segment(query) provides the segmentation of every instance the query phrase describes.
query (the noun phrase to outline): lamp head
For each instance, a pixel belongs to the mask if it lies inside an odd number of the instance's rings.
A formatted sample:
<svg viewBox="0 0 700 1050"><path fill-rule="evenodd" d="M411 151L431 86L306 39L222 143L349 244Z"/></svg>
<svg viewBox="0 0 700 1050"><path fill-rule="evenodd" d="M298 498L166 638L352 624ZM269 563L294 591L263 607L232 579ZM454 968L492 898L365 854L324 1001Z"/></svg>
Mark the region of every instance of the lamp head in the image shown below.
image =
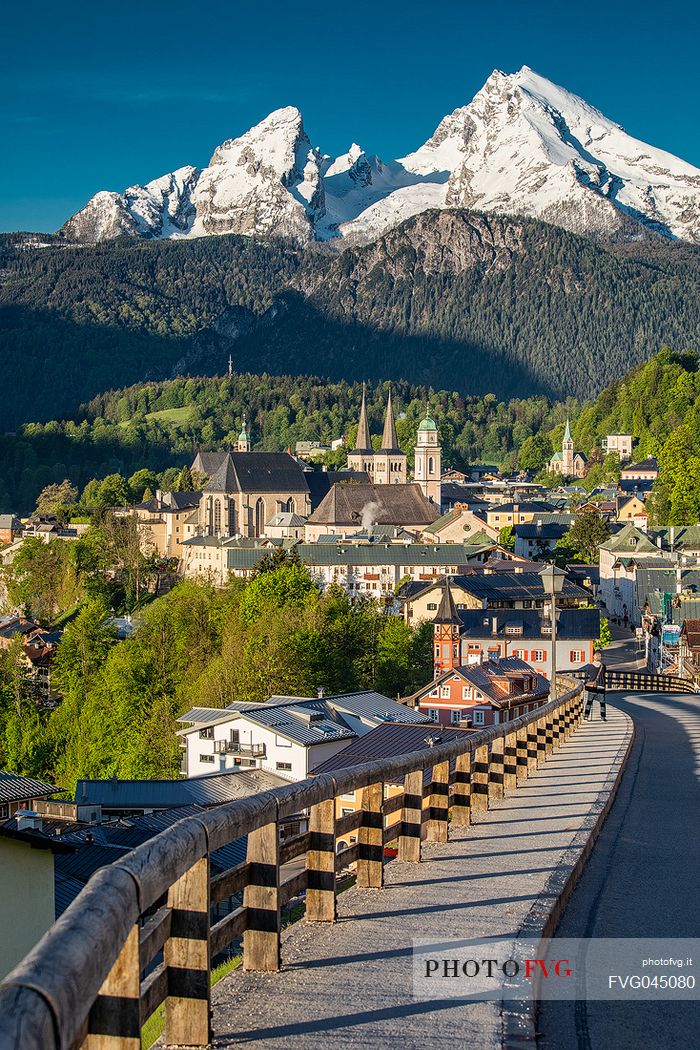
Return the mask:
<svg viewBox="0 0 700 1050"><path fill-rule="evenodd" d="M544 591L552 595L557 595L561 593L563 588L564 582L566 577L566 573L553 564L548 564L540 573L543 583Z"/></svg>

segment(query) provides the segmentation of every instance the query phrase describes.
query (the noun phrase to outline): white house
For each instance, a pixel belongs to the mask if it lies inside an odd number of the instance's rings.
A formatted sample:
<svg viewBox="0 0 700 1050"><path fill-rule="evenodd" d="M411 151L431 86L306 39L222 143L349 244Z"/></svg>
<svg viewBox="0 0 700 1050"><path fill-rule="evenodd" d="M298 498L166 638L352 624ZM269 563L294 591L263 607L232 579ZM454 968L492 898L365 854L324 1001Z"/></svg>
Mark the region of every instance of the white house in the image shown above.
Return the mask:
<svg viewBox="0 0 700 1050"><path fill-rule="evenodd" d="M599 596L604 602L610 616L622 618L627 614L631 624L640 623L640 612L636 606L636 580L638 568L643 564L663 560L668 557L660 547L654 544L646 534L633 525L628 525L600 546L600 585Z"/></svg>
<svg viewBox="0 0 700 1050"><path fill-rule="evenodd" d="M225 709L194 708L178 719L187 726L178 732L185 752L184 771L188 777L246 767L256 767L271 771L295 781L305 779L311 770L330 757L352 740L386 721L428 721L425 716L372 690L335 696L313 698L274 696L264 703L233 703Z"/></svg>

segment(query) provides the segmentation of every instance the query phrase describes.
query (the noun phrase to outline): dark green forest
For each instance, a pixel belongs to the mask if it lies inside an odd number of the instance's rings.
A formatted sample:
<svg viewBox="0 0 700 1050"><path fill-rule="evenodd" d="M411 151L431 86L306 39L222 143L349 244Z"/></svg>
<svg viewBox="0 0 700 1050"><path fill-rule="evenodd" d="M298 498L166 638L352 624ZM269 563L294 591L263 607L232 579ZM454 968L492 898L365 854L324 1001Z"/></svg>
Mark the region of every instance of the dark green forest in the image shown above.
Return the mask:
<svg viewBox="0 0 700 1050"><path fill-rule="evenodd" d="M190 463L197 448L218 449L234 445L245 415L255 450L293 449L297 439L329 441L344 435L350 448L354 444L362 384L330 383L314 377L236 374L223 378L194 377L142 384L98 395L67 419L25 424L15 435L0 436L0 512L31 512L43 487L68 479L82 494L87 486L94 498L94 479L110 478L110 503L137 497L159 479L164 488L176 486L179 469ZM700 374L697 354L664 350L608 386L593 402L552 402L543 397L500 401L492 394L468 398L452 390L434 391L402 381L392 384L399 442L411 462L417 427L427 405L439 423L444 466L462 467L476 461L540 471L561 443L565 418L570 417L575 443L589 458L588 488L606 478L600 440L610 432L631 432L637 440L635 456L658 455L663 461L667 449L684 438L679 469L690 470L700 452ZM379 443L389 383L368 386L368 414L375 443ZM671 492L657 514L661 523L670 523ZM326 466L344 466L344 451L326 454ZM128 480L135 473L140 477L120 495L118 476ZM676 509L683 518L689 514L676 497Z"/></svg>
<svg viewBox="0 0 700 1050"><path fill-rule="evenodd" d="M279 375L316 375L338 381L395 379L481 397L491 392L498 398L593 396L606 384L668 343L681 349L697 346L700 329L700 250L687 245L656 242L604 247L537 221L481 216L466 212L425 213L390 231L373 244L337 252L319 247L301 250L282 243L261 243L239 236L210 237L191 241L118 241L96 246L27 248L15 236L0 239L0 352L5 368L0 430L14 430L20 423L74 412L76 406L104 390L179 376L223 374L230 352L237 372Z"/></svg>

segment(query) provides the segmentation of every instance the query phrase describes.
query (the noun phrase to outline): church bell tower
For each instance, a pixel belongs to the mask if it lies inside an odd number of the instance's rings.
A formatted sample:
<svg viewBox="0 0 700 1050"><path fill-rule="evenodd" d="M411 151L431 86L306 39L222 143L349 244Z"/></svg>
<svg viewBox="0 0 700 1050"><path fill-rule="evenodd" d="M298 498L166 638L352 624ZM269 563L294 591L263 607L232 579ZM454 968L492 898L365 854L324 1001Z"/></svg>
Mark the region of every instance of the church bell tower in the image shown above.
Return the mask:
<svg viewBox="0 0 700 1050"><path fill-rule="evenodd" d="M426 415L418 427L417 442L415 449L415 481L419 484L425 496L430 499L439 509L441 505L441 447L439 441L437 426L426 410Z"/></svg>

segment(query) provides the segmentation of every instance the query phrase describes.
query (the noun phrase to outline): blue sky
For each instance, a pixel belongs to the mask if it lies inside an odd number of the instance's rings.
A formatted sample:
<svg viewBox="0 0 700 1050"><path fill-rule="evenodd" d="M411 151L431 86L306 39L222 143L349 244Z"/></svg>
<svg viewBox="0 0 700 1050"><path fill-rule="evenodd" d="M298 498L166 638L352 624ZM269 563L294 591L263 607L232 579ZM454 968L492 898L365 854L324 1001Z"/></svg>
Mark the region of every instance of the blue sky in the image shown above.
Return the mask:
<svg viewBox="0 0 700 1050"><path fill-rule="evenodd" d="M328 153L344 152L353 140L388 159L402 155L426 140L444 114L469 101L495 67L510 73L525 64L580 95L625 126L629 132L700 166L700 122L698 118L697 42L700 34L698 5L685 1L660 6L643 0L582 5L565 0L415 3L411 0L337 3L222 2L109 5L81 0L38 0L8 7L3 16L3 58L0 68L0 137L4 158L0 188L0 230L54 230L98 189L122 189L186 164L205 165L217 144L242 132L279 106L294 104L301 109L310 139Z"/></svg>

